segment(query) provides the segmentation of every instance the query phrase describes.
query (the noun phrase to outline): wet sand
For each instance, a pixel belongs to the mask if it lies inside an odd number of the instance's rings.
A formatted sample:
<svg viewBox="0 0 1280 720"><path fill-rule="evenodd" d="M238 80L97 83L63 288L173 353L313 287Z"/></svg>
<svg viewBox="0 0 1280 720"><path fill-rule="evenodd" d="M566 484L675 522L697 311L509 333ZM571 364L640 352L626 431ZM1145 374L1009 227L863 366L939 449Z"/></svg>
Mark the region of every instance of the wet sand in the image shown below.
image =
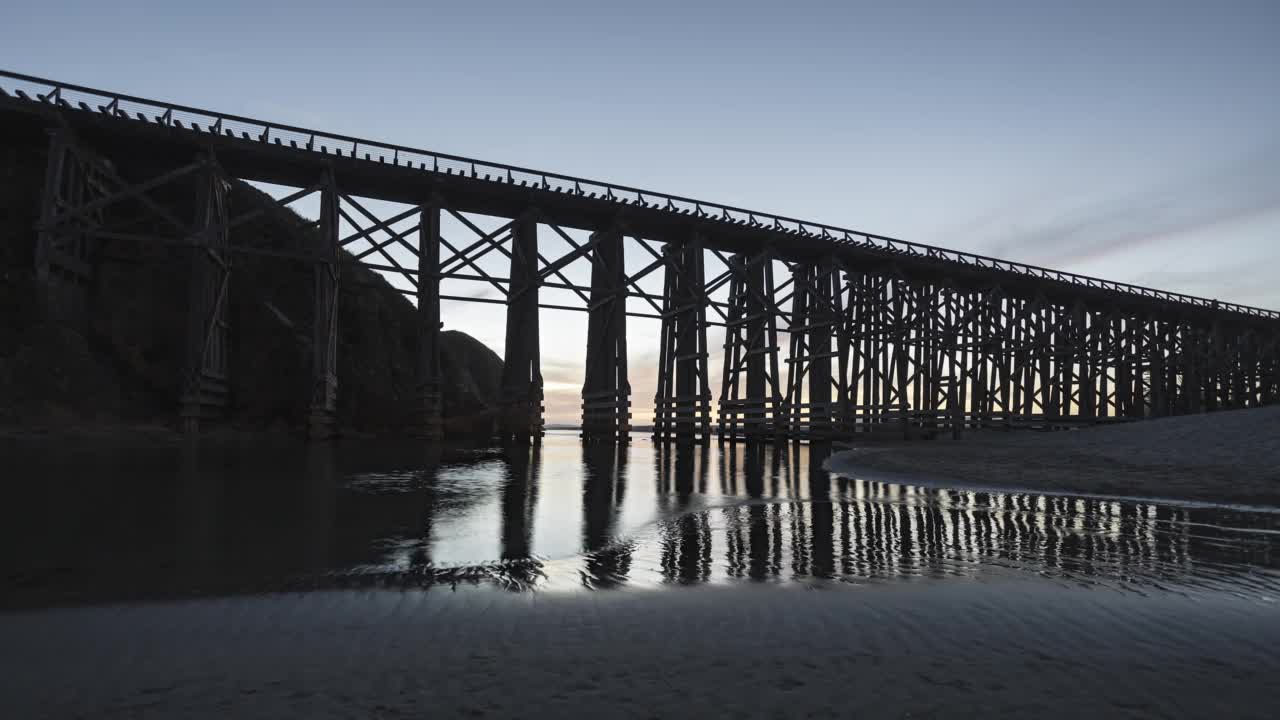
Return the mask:
<svg viewBox="0 0 1280 720"><path fill-rule="evenodd" d="M1258 621L1275 613L1254 598L1216 599L1209 619L1197 598L1120 593L1101 604L1094 589L1010 579L983 582L921 582L816 591L793 588L750 587L555 595L481 591L352 591L201 600L168 604L83 608L0 615L0 653L8 718L107 717L279 718L284 717L913 717L1267 717L1280 701L1280 623ZM1009 596L1018 596L1026 612L1011 616L1005 610ZM1132 641L1135 622L1151 642Z"/></svg>
<svg viewBox="0 0 1280 720"><path fill-rule="evenodd" d="M1159 419L1055 433L984 431L953 440L859 447L831 456L827 468L850 477L882 472L885 479L901 477L915 483L923 480L952 487L966 486L1254 505L1280 506L1280 406Z"/></svg>
<svg viewBox="0 0 1280 720"><path fill-rule="evenodd" d="M481 457L427 474L379 452L377 464L316 463L313 455L272 463L215 454L211 464L151 465L130 453L126 465L31 469L9 494L9 589L39 601L0 610L0 712L5 718L786 717L1270 717L1280 698L1280 573L1276 565L1277 514L936 490L830 478L809 448L689 451L670 459L638 442L626 463L550 437L541 453ZM443 567L474 554L521 557L541 581L399 584L411 570ZM1143 459L1142 449L1107 437L1118 430L1170 437L1175 426L1152 424L1072 434L1073 442ZM1187 427L1180 445L1205 444L1205 430ZM1211 444L1229 466L1240 442ZM1065 443L1066 434L1013 440Z"/></svg>

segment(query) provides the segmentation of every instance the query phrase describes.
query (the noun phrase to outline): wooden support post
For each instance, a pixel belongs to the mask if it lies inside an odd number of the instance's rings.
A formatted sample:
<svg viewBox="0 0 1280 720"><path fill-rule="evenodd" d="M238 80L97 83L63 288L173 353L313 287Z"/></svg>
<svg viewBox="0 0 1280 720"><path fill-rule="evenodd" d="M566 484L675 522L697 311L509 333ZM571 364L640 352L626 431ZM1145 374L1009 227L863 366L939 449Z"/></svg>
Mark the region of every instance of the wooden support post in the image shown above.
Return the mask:
<svg viewBox="0 0 1280 720"><path fill-rule="evenodd" d="M892 331L886 336L892 339L892 358L894 399L892 403L887 402L888 407L885 415L901 426L902 439L907 439L909 435L908 414L910 410L909 399L909 335L910 331L907 317L908 309L909 284L905 280L897 279L887 285L892 293Z"/></svg>
<svg viewBox="0 0 1280 720"><path fill-rule="evenodd" d="M1248 407L1248 394L1246 390L1247 383L1246 379L1247 373L1245 360L1247 356L1250 337L1245 330L1237 329L1232 335L1230 343L1229 388L1229 397L1230 407L1237 409Z"/></svg>
<svg viewBox="0 0 1280 720"><path fill-rule="evenodd" d="M860 329L863 335L863 392L860 403L863 407L861 422L863 431L873 430L878 423L881 407L881 392L884 374L883 358L884 310L884 286L880 278L869 274L863 274L865 303L861 317Z"/></svg>
<svg viewBox="0 0 1280 720"><path fill-rule="evenodd" d="M1168 385L1165 368L1166 337L1163 322L1154 316L1149 316L1144 323L1148 337L1145 355L1148 377L1148 385L1149 417L1162 417L1167 413L1166 394Z"/></svg>
<svg viewBox="0 0 1280 720"><path fill-rule="evenodd" d="M663 246L662 253L666 263L664 270L664 286L657 374L657 386L655 392L653 438L655 442L668 439L674 435L676 418L674 369L676 352L676 317L679 307L676 297L682 282L676 259L679 253L679 247L670 244Z"/></svg>
<svg viewBox="0 0 1280 720"><path fill-rule="evenodd" d="M1199 328L1185 320L1181 327L1180 358L1183 368L1180 385L1181 411L1184 415L1203 412L1204 381L1202 369L1203 359L1203 350L1201 334Z"/></svg>
<svg viewBox="0 0 1280 720"><path fill-rule="evenodd" d="M786 361L789 367L787 389L783 405L786 415L786 433L792 437L802 437L808 434L809 409L803 393L805 375L809 372L812 352L810 346L811 337L805 328L812 322L810 315L810 285L815 278L814 268L806 263L796 263L792 270L791 316L789 322L789 352Z"/></svg>
<svg viewBox="0 0 1280 720"><path fill-rule="evenodd" d="M862 335L860 327L863 298L862 274L846 271L844 281L846 290L845 301L842 311L842 372L844 388L837 425L841 435L849 435L856 432L856 408L859 403L859 384L861 379Z"/></svg>
<svg viewBox="0 0 1280 720"><path fill-rule="evenodd" d="M1273 331L1271 336L1260 339L1261 348L1259 352L1260 397L1259 402L1263 405L1271 404L1280 400L1280 331Z"/></svg>
<svg viewBox="0 0 1280 720"><path fill-rule="evenodd" d="M511 440L521 443L539 442L543 431L543 381L540 368L539 289L541 282L538 263L537 220L531 213L513 221L511 229L512 251L511 255L510 290L507 306L505 356L502 377L503 408L500 431L504 441Z"/></svg>
<svg viewBox="0 0 1280 720"><path fill-rule="evenodd" d="M1266 359L1259 371L1265 376L1264 387L1261 394L1261 404L1270 404L1280 401L1280 330L1273 330L1271 335L1266 342L1266 349L1263 354Z"/></svg>
<svg viewBox="0 0 1280 720"><path fill-rule="evenodd" d="M1112 313L1109 319L1110 335L1109 351L1107 355L1112 371L1108 376L1112 379L1113 387L1109 411L1114 417L1121 418L1129 417L1132 388L1130 336L1124 322L1122 315L1118 313Z"/></svg>
<svg viewBox="0 0 1280 720"><path fill-rule="evenodd" d="M705 279L703 238L696 234L694 240L682 248L682 266L685 270L686 281L682 297L691 307L676 317L676 397L692 399L692 405L676 406L676 417L680 419L680 426L695 431L703 443L709 442L711 431L711 404L712 394L709 383L709 348L707 340L707 300L705 296Z"/></svg>
<svg viewBox="0 0 1280 720"><path fill-rule="evenodd" d="M1199 370L1201 355L1201 346L1198 330L1188 322L1182 321L1179 328L1179 351L1178 355L1180 367L1179 411L1184 414L1200 413L1203 409L1202 400L1203 391L1202 380Z"/></svg>
<svg viewBox="0 0 1280 720"><path fill-rule="evenodd" d="M708 354L703 237L696 233L689 243L667 245L663 251L666 262L657 391L655 396L654 439L697 439L705 443L710 438L711 392L708 380Z"/></svg>
<svg viewBox="0 0 1280 720"><path fill-rule="evenodd" d="M837 304L840 287L838 270L833 258L825 256L814 269L812 293L809 311L808 349L810 354L808 373L809 387L809 422L810 438L827 439L833 437L835 409L832 398L832 342L841 321Z"/></svg>
<svg viewBox="0 0 1280 720"><path fill-rule="evenodd" d="M1010 382L1006 384L1008 391L1006 413L1010 419L1023 419L1025 411L1024 402L1029 393L1030 383L1028 379L1031 370L1028 358L1028 343L1026 321L1031 302L1010 297L1007 304L1008 314L1006 331L1010 344L1006 351L1005 363Z"/></svg>
<svg viewBox="0 0 1280 720"><path fill-rule="evenodd" d="M1020 368L1013 364L1013 354L1020 345L1021 303L1012 297L1002 298L995 320L995 328L999 338L999 344L997 350L997 367L999 378L998 400L1004 424L1010 424L1019 411L1013 397L1013 390L1019 380Z"/></svg>
<svg viewBox="0 0 1280 720"><path fill-rule="evenodd" d="M1180 319L1168 321L1166 328L1166 351L1165 369L1167 384L1166 402L1167 414L1174 415L1181 413L1186 403L1184 388L1188 378L1182 373L1190 370L1186 363L1184 353L1187 346L1184 325Z"/></svg>
<svg viewBox="0 0 1280 720"><path fill-rule="evenodd" d="M778 352L771 252L767 250L753 258L737 254L728 260L733 274L731 282L720 405L719 432L721 438L757 440L778 436L782 398L778 380Z"/></svg>
<svg viewBox="0 0 1280 720"><path fill-rule="evenodd" d="M80 162L73 151L75 139L69 129L60 128L51 131L42 198L41 217L35 250L35 266L37 278L43 290L43 311L48 318L84 334L88 329L89 296L92 287L96 247L89 233L101 224L101 211L67 217L69 211L89 201L93 193L89 170Z"/></svg>
<svg viewBox="0 0 1280 720"><path fill-rule="evenodd" d="M1054 369L1053 416L1058 419L1065 420L1072 414L1072 391L1075 360L1072 337L1073 329L1071 312L1065 305L1056 307L1052 341L1054 360Z"/></svg>
<svg viewBox="0 0 1280 720"><path fill-rule="evenodd" d="M1031 419L1034 394L1034 364L1032 347L1033 341L1034 315L1038 314L1034 308L1032 301L1020 300L1011 300L1011 311L1015 318L1011 328L1013 343L1012 371L1013 378L1010 414L1025 422Z"/></svg>
<svg viewBox="0 0 1280 720"><path fill-rule="evenodd" d="M1117 415L1129 418L1141 418L1142 376L1140 361L1141 355L1142 329L1140 321L1131 316L1123 318L1117 316L1114 321L1117 335L1120 339L1120 344L1117 374Z"/></svg>
<svg viewBox="0 0 1280 720"><path fill-rule="evenodd" d="M833 299L831 320L835 323L834 328L837 364L836 373L832 383L835 394L832 410L831 421L833 435L840 435L848 433L847 421L850 403L849 382L849 367L852 348L846 311L847 304L850 300L844 267L837 258L834 262L832 277L830 281L833 292Z"/></svg>
<svg viewBox="0 0 1280 720"><path fill-rule="evenodd" d="M1131 345L1131 336L1121 314L1113 313L1110 319L1111 346L1108 358L1113 370L1111 376L1114 382L1113 399L1110 408L1113 415L1118 418L1129 418L1131 411L1131 395L1133 391L1132 364L1133 353Z"/></svg>
<svg viewBox="0 0 1280 720"><path fill-rule="evenodd" d="M930 384L931 400L928 407L936 431L946 427L950 422L954 370L952 365L954 334L950 319L953 296L952 289L946 284L935 286L931 322L930 361Z"/></svg>
<svg viewBox="0 0 1280 720"><path fill-rule="evenodd" d="M990 353L992 364L993 382L989 413L994 413L996 404L999 404L1002 424L1007 428L1014 413L1011 395L1011 385L1010 352L1017 346L1016 325L1011 321L1014 311L1015 301L1002 295L997 297L992 311L990 328L992 335L990 342Z"/></svg>
<svg viewBox="0 0 1280 720"><path fill-rule="evenodd" d="M337 369L339 262L339 196L332 170L326 170L322 180L319 225L319 240L313 267L315 302L313 319L312 370L309 428L309 438L315 441L331 439L337 435L337 402L338 382Z"/></svg>
<svg viewBox="0 0 1280 720"><path fill-rule="evenodd" d="M1087 422L1094 421L1096 414L1095 377L1093 367L1093 340L1095 329L1092 325L1093 315L1086 310L1083 304L1077 301L1073 311L1073 318L1076 359L1076 384L1077 416Z"/></svg>
<svg viewBox="0 0 1280 720"><path fill-rule="evenodd" d="M839 302L840 286L839 272L834 259L828 257L815 264L798 263L793 267L792 278L793 288L790 327L790 343L788 385L783 405L786 412L786 433L793 438L829 439L835 433L836 405L832 398L832 358L839 354L832 350L832 342L842 324Z"/></svg>
<svg viewBox="0 0 1280 720"><path fill-rule="evenodd" d="M1258 406L1270 404L1273 400L1271 370L1273 360L1272 353L1276 343L1276 338L1268 337L1265 331L1259 331L1255 338L1254 357L1255 361L1253 365L1256 375L1255 384Z"/></svg>
<svg viewBox="0 0 1280 720"><path fill-rule="evenodd" d="M910 409L913 414L921 410L925 403L925 389L927 373L924 352L928 307L927 287L914 283L910 288L913 317L907 329L908 355L912 367Z"/></svg>
<svg viewBox="0 0 1280 720"><path fill-rule="evenodd" d="M1096 313L1091 316L1092 332L1090 347L1093 355L1092 372L1096 378L1095 391L1095 418L1109 418L1109 400L1112 387L1109 379L1108 368L1112 361L1112 330L1107 313Z"/></svg>
<svg viewBox="0 0 1280 720"><path fill-rule="evenodd" d="M938 362L940 323L939 319L940 305L940 287L930 284L922 287L921 291L925 299L923 307L924 316L921 325L921 339L918 356L918 366L923 374L921 398L915 409L916 413L916 423L928 437L934 436L938 428L938 418L942 403L940 382L941 370Z"/></svg>
<svg viewBox="0 0 1280 720"><path fill-rule="evenodd" d="M435 440L443 437L443 407L440 332L442 326L440 307L440 229L441 209L439 201L433 198L420 212L418 253L417 304L419 347L416 370L417 374L416 413L418 413L416 432L422 437Z"/></svg>
<svg viewBox="0 0 1280 720"><path fill-rule="evenodd" d="M1206 352L1208 358L1207 389L1207 402L1209 411L1214 411L1230 407L1229 388L1225 375L1226 340L1224 331L1219 320L1215 318L1209 325Z"/></svg>
<svg viewBox="0 0 1280 720"><path fill-rule="evenodd" d="M1039 310L1035 350L1038 354L1038 387L1040 402L1041 416L1047 417L1056 413L1055 400L1055 386L1053 325L1057 307L1046 301Z"/></svg>
<svg viewBox="0 0 1280 720"><path fill-rule="evenodd" d="M747 426L748 434L771 434L775 429L777 404L768 409L766 397L768 358L776 358L776 337L766 332L774 318L761 299L773 297L772 283L765 290L764 273L772 274L772 262L768 259L749 269L741 285L748 319L745 326L747 333L745 364L746 368L746 397L750 404L749 415L746 420L758 420L756 427Z"/></svg>
<svg viewBox="0 0 1280 720"><path fill-rule="evenodd" d="M1182 358L1182 327L1179 321L1171 319L1164 321L1162 346L1164 355L1163 365L1165 386L1164 401L1163 406L1165 415L1177 414L1180 410L1182 402L1182 382L1181 371L1183 367Z"/></svg>
<svg viewBox="0 0 1280 720"><path fill-rule="evenodd" d="M974 408L973 398L972 349L975 344L976 334L974 330L975 298L973 291L956 294L957 305L955 322L957 323L957 347L958 367L954 376L957 383L956 402L956 411L962 427L967 428Z"/></svg>
<svg viewBox="0 0 1280 720"><path fill-rule="evenodd" d="M875 277L876 291L874 311L875 324L871 334L875 373L872 386L871 403L875 407L873 419L875 425L882 425L885 419L884 408L892 404L891 395L893 384L893 378L891 368L891 355L893 331L892 325L891 294L891 281L886 276Z"/></svg>
<svg viewBox="0 0 1280 720"><path fill-rule="evenodd" d="M973 389L971 410L975 427L980 428L986 427L990 420L988 412L990 384L989 322L991 291L976 293L974 297L973 320L972 355Z"/></svg>
<svg viewBox="0 0 1280 720"><path fill-rule="evenodd" d="M228 364L228 331L227 313L230 272L230 259L226 251L228 246L228 187L212 156L202 159L203 169L195 175L194 214L189 240L193 246L188 289L186 365L181 384L181 416L184 433L198 433L202 421L219 417L227 405L229 389Z"/></svg>
<svg viewBox="0 0 1280 720"><path fill-rule="evenodd" d="M1276 361L1275 353L1280 337L1280 331L1276 331L1275 336L1269 338L1265 332L1260 331L1256 338L1254 370L1256 374L1257 405L1267 405L1275 401L1276 397L1274 390L1276 380L1280 378L1274 376Z"/></svg>
<svg viewBox="0 0 1280 720"><path fill-rule="evenodd" d="M627 369L626 318L627 289L624 256L623 235L616 228L598 232L601 237L593 237L591 284L584 384L582 391L582 435L584 439L627 442L630 430L630 388Z"/></svg>
<svg viewBox="0 0 1280 720"><path fill-rule="evenodd" d="M1167 361L1168 365L1167 370L1170 390L1168 394L1169 415L1188 413L1191 404L1188 387L1193 378L1194 369L1188 361L1191 344L1186 323L1180 318L1170 323L1168 344L1169 352Z"/></svg>

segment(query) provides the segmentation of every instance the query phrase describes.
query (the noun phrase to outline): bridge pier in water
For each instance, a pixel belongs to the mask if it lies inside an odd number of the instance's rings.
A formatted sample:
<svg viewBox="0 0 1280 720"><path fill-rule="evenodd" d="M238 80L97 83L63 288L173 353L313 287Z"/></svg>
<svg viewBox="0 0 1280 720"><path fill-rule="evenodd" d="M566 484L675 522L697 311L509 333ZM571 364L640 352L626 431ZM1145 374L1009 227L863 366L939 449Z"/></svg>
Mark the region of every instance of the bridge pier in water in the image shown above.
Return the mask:
<svg viewBox="0 0 1280 720"><path fill-rule="evenodd" d="M440 232L441 210L438 197L421 208L419 221L418 266L416 293L418 317L419 345L416 410L421 413L416 432L422 437L435 440L443 437L443 418L442 373L440 339L441 322L440 291Z"/></svg>
<svg viewBox="0 0 1280 720"><path fill-rule="evenodd" d="M788 383L783 405L787 412L787 433L791 438L829 439L837 433L837 419L842 419L846 400L845 377L848 362L845 324L843 318L840 266L835 258L827 257L816 263L796 263L792 269L791 308L789 328L790 342ZM832 360L839 358L838 373L832 374Z"/></svg>
<svg viewBox="0 0 1280 720"><path fill-rule="evenodd" d="M503 440L524 443L537 440L542 436L543 388L540 360L539 289L543 281L539 269L537 222L535 216L527 212L511 222L510 280L507 304L505 353L501 387L502 405L499 430Z"/></svg>
<svg viewBox="0 0 1280 720"><path fill-rule="evenodd" d="M78 144L73 132L66 128L50 129L40 220L34 257L37 280L44 288L43 309L48 317L81 331L87 330L89 297L92 287L96 245L91 230L100 223L100 212L91 206L100 185L93 176L92 161Z"/></svg>
<svg viewBox="0 0 1280 720"><path fill-rule="evenodd" d="M695 234L689 242L667 244L663 249L665 272L659 343L659 362L654 412L654 439L708 442L711 432L711 391L708 379L709 351L707 340L707 303L702 236Z"/></svg>
<svg viewBox="0 0 1280 720"><path fill-rule="evenodd" d="M442 436L440 332L443 300L503 303L507 320L499 431L505 440L533 442L542 434L541 309L586 312L588 329L581 402L583 435L589 439L625 439L631 425L628 337L642 318L660 324L653 417L655 439L706 442L714 429L722 440L831 439L865 433L915 435L982 427L1065 426L1259 406L1280 400L1280 313L1138 287L667 195L246 119L0 72L0 119L48 145L34 263L49 317L85 332L90 326L96 267L103 250L121 242L180 248L190 280L182 332L185 366L173 397L182 426L192 432L222 414L233 388L228 297L235 256L263 254L294 260L311 272L313 291L305 425L314 440L337 434L340 296L359 281L346 267L394 276L416 303L419 356L404 414L414 433L430 439ZM298 236L285 250L267 249L238 238L234 229L266 209L233 207L231 187L237 179L298 188L273 202L279 211L318 194L320 215L313 221L292 217ZM447 294L445 282L481 282L498 290L502 298ZM560 257L544 257L539 228L559 234L572 248ZM405 212L380 220L353 196L409 206ZM491 251L506 256L510 272L503 278L478 263ZM628 270L625 252L633 248L654 257L642 270ZM443 222L477 234L475 243L454 245ZM572 291L582 303L570 307L544 300L553 291ZM586 285L563 272L578 260L591 263ZM3 89L15 82L44 87L33 97ZM645 290L644 277L660 271L662 290ZM718 414L713 419L711 383L719 380ZM389 248L413 255L417 266L403 264ZM411 230L392 230L393 222L417 218ZM722 345L708 339L711 328L724 328ZM489 232L479 228L494 219L506 223ZM726 270L708 279L708 262ZM584 242L564 229L593 234Z"/></svg>
<svg viewBox="0 0 1280 720"><path fill-rule="evenodd" d="M226 249L228 245L228 186L212 156L206 156L195 176L195 215L192 230L192 245L187 322L187 371L183 379L181 410L184 432L196 433L202 420L218 419L228 403L229 385L229 324L227 314L231 268Z"/></svg>
<svg viewBox="0 0 1280 720"><path fill-rule="evenodd" d="M588 328L584 383L582 391L582 434L585 439L627 442L630 431L630 386L627 369L626 314L627 290L623 235L616 228L598 232L592 236L591 279L588 313Z"/></svg>
<svg viewBox="0 0 1280 720"><path fill-rule="evenodd" d="M337 415L338 371L337 364L340 239L339 212L340 199L332 170L327 170L321 180L318 228L319 236L316 244L313 271L315 300L314 304L312 336L312 377L308 433L311 440L326 440L335 436L337 431Z"/></svg>
<svg viewBox="0 0 1280 720"><path fill-rule="evenodd" d="M726 264L731 275L723 361L718 432L721 439L774 440L786 435L786 417L780 385L777 332L778 313L773 278L772 247L753 255L737 254L727 259Z"/></svg>

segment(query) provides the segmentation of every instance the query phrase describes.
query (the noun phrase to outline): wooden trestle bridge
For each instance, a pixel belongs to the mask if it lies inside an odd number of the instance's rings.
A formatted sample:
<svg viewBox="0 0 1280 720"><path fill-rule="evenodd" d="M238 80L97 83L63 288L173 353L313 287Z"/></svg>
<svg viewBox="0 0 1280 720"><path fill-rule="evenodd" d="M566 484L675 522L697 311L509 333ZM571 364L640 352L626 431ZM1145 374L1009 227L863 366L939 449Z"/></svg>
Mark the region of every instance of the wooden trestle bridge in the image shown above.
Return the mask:
<svg viewBox="0 0 1280 720"><path fill-rule="evenodd" d="M83 313L97 248L118 239L191 247L187 372L180 404L189 429L218 414L229 394L226 303L232 256L239 253L285 255L314 267L313 360L309 427L316 438L335 431L337 311L345 265L361 265L402 280L416 301L422 347L415 408L421 433L441 432L439 332L441 300L482 300L506 305L503 435L536 438L543 428L538 312L548 307L589 313L582 415L585 436L624 437L631 427L626 321L638 316L662 321L654 427L658 438L826 438L888 427L1022 423L1056 424L1170 415L1271 404L1280 393L1280 313L1120 283L682 197L283 125L0 71L0 117L5 126L47 129L49 152L35 263L52 311L71 319ZM297 221L310 250L290 253L235 244L232 230L265 210L229 206L232 178L297 188L274 202L286 207L319 196L319 219ZM725 331L717 408L711 385L709 327ZM444 280L471 281L496 288L498 298L441 294ZM539 243L539 227L563 239L566 253L548 257ZM575 260L590 264L590 284L575 282L564 272ZM478 263L495 251L510 265L505 278ZM409 209L381 217L370 200L406 204ZM572 292L575 305L547 303L547 289ZM624 247L639 248L644 267L624 264ZM660 272L663 292L644 290L639 281ZM182 211L159 198L190 192ZM468 236L445 237L442 220ZM501 223L485 230L481 216Z"/></svg>

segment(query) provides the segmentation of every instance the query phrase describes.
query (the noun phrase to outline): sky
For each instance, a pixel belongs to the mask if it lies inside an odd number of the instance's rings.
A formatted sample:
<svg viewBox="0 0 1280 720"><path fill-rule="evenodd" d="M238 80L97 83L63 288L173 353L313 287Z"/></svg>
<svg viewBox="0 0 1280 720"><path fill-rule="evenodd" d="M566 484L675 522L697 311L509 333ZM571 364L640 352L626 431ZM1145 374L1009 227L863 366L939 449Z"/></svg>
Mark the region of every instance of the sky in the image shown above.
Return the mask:
<svg viewBox="0 0 1280 720"><path fill-rule="evenodd" d="M265 119L669 192L1030 263L1274 309L1280 302L1280 2L1091 2L558 2L274 3L72 2L9 0L0 29L0 68ZM541 331L550 423L575 420L585 351L586 315L547 310ZM630 350L636 421L648 421L653 390L657 323L634 321ZM443 321L503 351L502 307L447 302ZM645 264L634 247L628 264Z"/></svg>

